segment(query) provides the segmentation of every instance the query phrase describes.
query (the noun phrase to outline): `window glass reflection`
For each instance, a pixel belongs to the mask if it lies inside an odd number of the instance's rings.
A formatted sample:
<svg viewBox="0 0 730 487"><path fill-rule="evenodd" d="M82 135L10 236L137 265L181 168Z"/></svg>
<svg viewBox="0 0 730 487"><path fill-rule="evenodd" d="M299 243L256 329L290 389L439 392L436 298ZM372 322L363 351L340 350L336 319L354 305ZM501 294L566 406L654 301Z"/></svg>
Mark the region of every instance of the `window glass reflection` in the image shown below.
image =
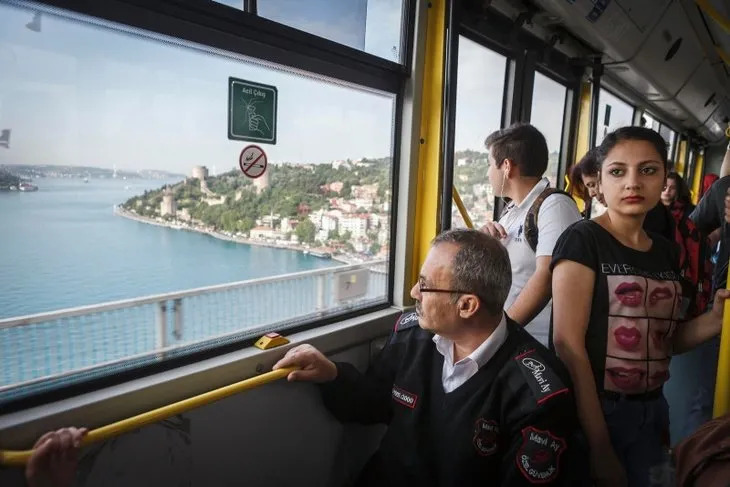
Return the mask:
<svg viewBox="0 0 730 487"><path fill-rule="evenodd" d="M634 108L630 105L608 91L601 88L599 96L599 106L597 122L596 141L596 145L600 144L607 134L621 127L632 125L633 119Z"/></svg>
<svg viewBox="0 0 730 487"><path fill-rule="evenodd" d="M560 157L565 101L567 90L564 86L539 73L535 73L531 118L530 123L540 130L546 138L549 156L547 170L544 175L550 180L551 186L557 187L558 168Z"/></svg>
<svg viewBox="0 0 730 487"><path fill-rule="evenodd" d="M352 0L346 1L334 0L257 0L257 14L263 17L395 62L403 62L403 55L401 45L404 5L404 0ZM235 0L225 0L224 3L230 3Z"/></svg>
<svg viewBox="0 0 730 487"><path fill-rule="evenodd" d="M458 67L455 134L454 183L475 226L479 227L492 220L494 208L494 197L492 188L487 177L488 161L484 141L490 133L500 128L506 63L506 58L464 37L460 37ZM452 210L452 227L466 227L455 203Z"/></svg>

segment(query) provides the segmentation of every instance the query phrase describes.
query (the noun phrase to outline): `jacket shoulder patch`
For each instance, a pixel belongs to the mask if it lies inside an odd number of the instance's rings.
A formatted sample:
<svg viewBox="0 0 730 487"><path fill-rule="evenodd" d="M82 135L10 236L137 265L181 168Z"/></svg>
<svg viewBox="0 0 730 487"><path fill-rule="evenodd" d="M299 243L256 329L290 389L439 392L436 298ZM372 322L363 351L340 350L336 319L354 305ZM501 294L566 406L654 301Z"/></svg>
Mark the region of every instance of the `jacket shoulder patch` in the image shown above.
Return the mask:
<svg viewBox="0 0 730 487"><path fill-rule="evenodd" d="M396 333L403 330L411 328L418 325L418 316L416 312L405 313L400 316L396 322L394 329Z"/></svg>
<svg viewBox="0 0 730 487"><path fill-rule="evenodd" d="M537 404L541 404L558 395L568 393L569 390L555 372L555 371L545 365L545 361L538 353L535 348L521 353L514 358L515 362L536 399Z"/></svg>

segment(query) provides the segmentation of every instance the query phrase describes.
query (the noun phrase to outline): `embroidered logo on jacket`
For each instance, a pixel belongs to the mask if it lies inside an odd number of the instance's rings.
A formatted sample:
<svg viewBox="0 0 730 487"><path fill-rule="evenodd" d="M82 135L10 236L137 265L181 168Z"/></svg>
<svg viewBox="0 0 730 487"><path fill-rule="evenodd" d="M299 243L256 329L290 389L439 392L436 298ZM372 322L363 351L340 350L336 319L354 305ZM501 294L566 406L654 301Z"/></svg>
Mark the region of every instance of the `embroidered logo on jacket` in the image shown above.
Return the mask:
<svg viewBox="0 0 730 487"><path fill-rule="evenodd" d="M543 374L546 366L536 359L530 357L526 357L521 360L522 365L528 369L529 369L532 375L539 386L542 393L547 393L552 392L551 385L547 378Z"/></svg>
<svg viewBox="0 0 730 487"><path fill-rule="evenodd" d="M533 349L518 355L515 359L519 365L520 370L529 386L535 395L539 404L556 395L570 391L562 382L554 371L546 366L538 357L534 356L535 350Z"/></svg>
<svg viewBox="0 0 730 487"><path fill-rule="evenodd" d="M392 389L392 395L394 400L399 403L403 405L412 409L415 408L417 402L418 396L414 394L401 389L394 385Z"/></svg>
<svg viewBox="0 0 730 487"><path fill-rule="evenodd" d="M419 325L418 324L418 315L415 311L410 313L402 314L396 322L394 329L396 332L399 331Z"/></svg>
<svg viewBox="0 0 730 487"><path fill-rule="evenodd" d="M522 430L523 441L517 453L516 461L519 469L525 478L531 483L538 484L551 482L559 475L560 463L560 457L567 447L565 440L546 430L540 430L531 426Z"/></svg>
<svg viewBox="0 0 730 487"><path fill-rule="evenodd" d="M494 454L497 450L497 446L499 431L499 427L496 421L492 420L486 420L481 418L476 421L473 442L475 447L480 455L487 456Z"/></svg>

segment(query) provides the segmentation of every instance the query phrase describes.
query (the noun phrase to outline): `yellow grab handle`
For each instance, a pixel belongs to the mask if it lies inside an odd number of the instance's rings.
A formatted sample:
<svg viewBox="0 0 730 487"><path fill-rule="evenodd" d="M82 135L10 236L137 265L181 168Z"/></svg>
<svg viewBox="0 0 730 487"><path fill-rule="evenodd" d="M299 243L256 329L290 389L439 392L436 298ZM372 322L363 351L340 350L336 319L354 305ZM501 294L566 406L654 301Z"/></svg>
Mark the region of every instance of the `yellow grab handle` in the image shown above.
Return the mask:
<svg viewBox="0 0 730 487"><path fill-rule="evenodd" d="M473 229L474 227L473 223L464 205L456 186L452 186L452 194L453 200L456 204L457 208L458 208L462 218L469 229Z"/></svg>
<svg viewBox="0 0 730 487"><path fill-rule="evenodd" d="M246 390L252 389L285 377L298 368L292 367L275 370L247 379L195 396L136 415L96 429L89 431L82 440L82 446L97 442L101 442L113 437L165 419L208 404ZM14 451L6 451L0 450L0 465L20 467L26 465L34 450Z"/></svg>
<svg viewBox="0 0 730 487"><path fill-rule="evenodd" d="M730 413L730 299L725 301L723 313L723 322L718 359L716 380L713 413L713 419L724 415ZM730 266L727 274L729 279L728 284L730 284Z"/></svg>

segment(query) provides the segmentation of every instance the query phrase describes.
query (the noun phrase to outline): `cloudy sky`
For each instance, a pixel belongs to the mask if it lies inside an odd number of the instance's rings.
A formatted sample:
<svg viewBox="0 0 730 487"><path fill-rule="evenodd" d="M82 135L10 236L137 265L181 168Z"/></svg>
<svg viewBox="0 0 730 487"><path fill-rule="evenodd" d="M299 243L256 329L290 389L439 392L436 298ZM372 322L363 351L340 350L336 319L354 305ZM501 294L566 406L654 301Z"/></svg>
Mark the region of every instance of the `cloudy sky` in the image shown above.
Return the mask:
<svg viewBox="0 0 730 487"><path fill-rule="evenodd" d="M391 154L394 96L363 90L174 43L155 40L98 22L96 26L82 20L42 13L40 33L26 27L36 11L23 2L0 3L0 129L12 129L10 149L0 148L0 164L62 164L135 169L160 169L187 173L191 166L201 164L223 171L236 165L240 151L246 143L227 139L228 77L235 77L277 86L279 95L277 145L263 145L271 162L324 162L343 158L380 157ZM399 54L399 31L402 0L259 0L259 14L395 61ZM456 149L481 149L485 135L499 127L505 64L504 58L464 38L460 48ZM565 89L545 77L537 76L532 122L545 133L551 150L558 150ZM219 2L239 7L242 0L223 0Z"/></svg>

